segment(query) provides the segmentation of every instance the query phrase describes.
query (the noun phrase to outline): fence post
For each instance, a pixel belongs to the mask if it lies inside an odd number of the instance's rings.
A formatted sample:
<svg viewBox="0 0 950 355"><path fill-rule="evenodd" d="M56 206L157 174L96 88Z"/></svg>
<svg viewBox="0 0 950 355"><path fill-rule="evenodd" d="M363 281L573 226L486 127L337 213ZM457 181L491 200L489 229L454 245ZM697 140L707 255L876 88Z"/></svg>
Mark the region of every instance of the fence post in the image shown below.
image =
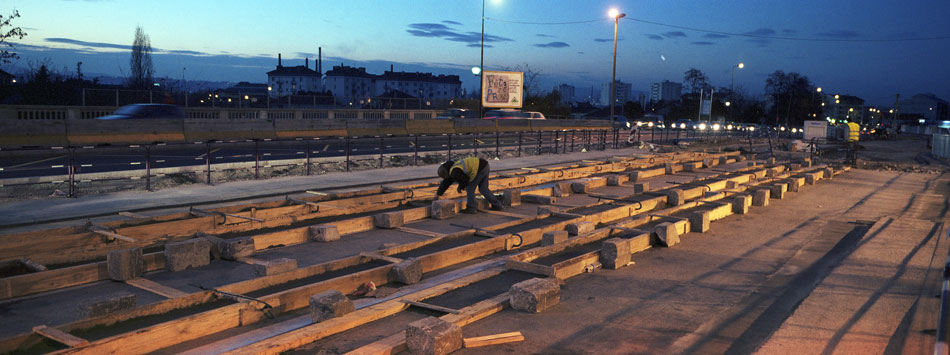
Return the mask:
<svg viewBox="0 0 950 355"><path fill-rule="evenodd" d="M345 169L348 173L350 170L350 153L351 155L350 146L350 136L347 135L345 138L346 161L345 165Z"/></svg>
<svg viewBox="0 0 950 355"><path fill-rule="evenodd" d="M619 149L619 129L615 129L614 132L614 149Z"/></svg>
<svg viewBox="0 0 950 355"><path fill-rule="evenodd" d="M418 135L414 135L414 156L413 165L416 166L418 165L418 158L419 144L419 140Z"/></svg>
<svg viewBox="0 0 950 355"><path fill-rule="evenodd" d="M380 152L379 159L379 164L378 168L382 168L384 163L384 152L385 148L384 141L384 137L385 136L381 135L379 136L380 140L380 144L379 148Z"/></svg>
<svg viewBox="0 0 950 355"><path fill-rule="evenodd" d="M74 148L69 148L69 164L67 169L68 171L68 197L76 197L75 189L74 184L75 186L75 158L74 156L75 152Z"/></svg>
<svg viewBox="0 0 950 355"><path fill-rule="evenodd" d="M259 144L259 140L255 139L254 141L255 145L255 179L259 179L260 156Z"/></svg>
<svg viewBox="0 0 950 355"><path fill-rule="evenodd" d="M307 176L311 175L311 156L312 152L311 148L311 144L310 139L306 140L306 174Z"/></svg>
<svg viewBox="0 0 950 355"><path fill-rule="evenodd" d="M146 155L145 158L145 163L146 177L145 175L146 183L146 191L152 191L150 187L150 148L149 146L145 146Z"/></svg>
<svg viewBox="0 0 950 355"><path fill-rule="evenodd" d="M496 145L495 143L496 153L496 158L499 158L500 160L500 135L498 131L496 129L495 135Z"/></svg>
<svg viewBox="0 0 950 355"><path fill-rule="evenodd" d="M206 182L208 185L212 185L211 174L211 145L212 145L211 141L208 141L207 145L206 158Z"/></svg>
<svg viewBox="0 0 950 355"><path fill-rule="evenodd" d="M452 161L452 133L449 133L448 136L448 160Z"/></svg>
<svg viewBox="0 0 950 355"><path fill-rule="evenodd" d="M555 154L559 153L559 147L558 143L559 135L559 131L554 131L554 152Z"/></svg>
<svg viewBox="0 0 950 355"><path fill-rule="evenodd" d="M474 156L478 157L478 151L479 143L477 137L478 139L478 132L474 132L476 133L473 133L473 142Z"/></svg>
<svg viewBox="0 0 950 355"><path fill-rule="evenodd" d="M518 148L517 153L518 157L521 157L522 152L523 136L523 131L519 131L518 136Z"/></svg>
<svg viewBox="0 0 950 355"><path fill-rule="evenodd" d="M541 155L542 143L542 131L539 130L538 132L537 149L537 155Z"/></svg>

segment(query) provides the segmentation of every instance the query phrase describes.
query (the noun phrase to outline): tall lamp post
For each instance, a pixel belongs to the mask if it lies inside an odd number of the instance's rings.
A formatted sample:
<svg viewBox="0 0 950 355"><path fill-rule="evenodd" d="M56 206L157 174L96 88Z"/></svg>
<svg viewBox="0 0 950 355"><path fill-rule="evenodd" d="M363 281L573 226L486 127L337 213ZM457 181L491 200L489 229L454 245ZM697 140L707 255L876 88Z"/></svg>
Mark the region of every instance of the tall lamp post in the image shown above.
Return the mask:
<svg viewBox="0 0 950 355"><path fill-rule="evenodd" d="M616 66L617 44L617 38L619 19L625 17L626 13L621 13L615 8L611 8L608 12L608 16L615 20L613 50L613 63L610 98L610 115L609 119L612 120L615 114L615 102Z"/></svg>
<svg viewBox="0 0 950 355"><path fill-rule="evenodd" d="M484 59L484 49L485 27L485 0L482 0L481 34L481 45L480 64L478 68L478 73L480 84L479 97L478 101L479 105L478 117L480 118L484 116L483 98L484 96L484 79L483 75ZM474 74L474 68L473 71Z"/></svg>
<svg viewBox="0 0 950 355"><path fill-rule="evenodd" d="M745 68L744 67L744 63L743 62L739 62L739 63L733 66L732 66L731 70L732 76L731 74L730 95L730 100L734 100L734 80L735 70L736 68L741 69ZM730 116L734 116L731 113L734 111L730 109L730 115ZM731 121L735 121L734 117L731 117Z"/></svg>

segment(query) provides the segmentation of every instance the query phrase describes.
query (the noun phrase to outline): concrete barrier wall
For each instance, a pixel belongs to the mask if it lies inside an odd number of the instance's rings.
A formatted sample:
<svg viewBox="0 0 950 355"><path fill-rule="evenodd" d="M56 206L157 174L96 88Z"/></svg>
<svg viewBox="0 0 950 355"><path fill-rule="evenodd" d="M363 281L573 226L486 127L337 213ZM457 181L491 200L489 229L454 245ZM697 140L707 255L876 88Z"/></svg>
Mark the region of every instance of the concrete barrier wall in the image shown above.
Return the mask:
<svg viewBox="0 0 950 355"><path fill-rule="evenodd" d="M950 158L950 135L946 134L933 134L932 139L932 154L941 157L946 158Z"/></svg>
<svg viewBox="0 0 950 355"><path fill-rule="evenodd" d="M0 148L60 146L70 145L178 143L215 140L274 139L305 137L371 136L386 135L432 134L461 134L530 131L609 129L609 122L602 120L482 120L478 119L446 120L426 119L434 116L435 110L396 110L306 110L212 109L204 108L187 110L187 119L113 120L108 121L89 119L111 111L107 107L66 107L0 106ZM412 117L402 119L391 117Z"/></svg>

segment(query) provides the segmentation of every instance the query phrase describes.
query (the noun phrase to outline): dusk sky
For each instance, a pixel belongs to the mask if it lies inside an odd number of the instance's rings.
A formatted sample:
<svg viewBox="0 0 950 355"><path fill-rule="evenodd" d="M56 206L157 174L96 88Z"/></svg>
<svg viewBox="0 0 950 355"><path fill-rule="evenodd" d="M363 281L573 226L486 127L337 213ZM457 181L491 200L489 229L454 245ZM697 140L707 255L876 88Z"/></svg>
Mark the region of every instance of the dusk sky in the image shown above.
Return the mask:
<svg viewBox="0 0 950 355"><path fill-rule="evenodd" d="M665 80L682 81L683 72L694 66L707 74L714 86L729 87L731 66L743 61L746 68L735 71L735 84L753 95L761 95L767 75L776 70L800 72L829 93L849 93L866 99L870 104L891 104L895 94L933 93L945 99L950 98L950 0L777 1L569 1L486 0L486 70L526 65L541 73L541 89L548 90L560 82L577 86L578 97L587 95L589 88L610 81L613 21L607 19L607 9L615 7L628 16L620 21L616 78L633 84L635 90L648 91L650 83ZM265 72L274 68L278 52L283 54L284 65L302 65L305 57L316 58L317 47L323 47L324 71L343 62L380 75L392 63L397 71L422 71L460 75L466 88L476 87L478 81L469 71L479 63L481 1L440 0L386 1L102 1L10 0L0 7L5 16L15 9L22 15L13 22L29 34L15 43L22 59L1 68L16 74L47 58L58 71L74 74L76 62L83 61L83 72L119 76L128 72L129 50L136 25L143 27L155 49L156 76L190 80L266 82Z"/></svg>

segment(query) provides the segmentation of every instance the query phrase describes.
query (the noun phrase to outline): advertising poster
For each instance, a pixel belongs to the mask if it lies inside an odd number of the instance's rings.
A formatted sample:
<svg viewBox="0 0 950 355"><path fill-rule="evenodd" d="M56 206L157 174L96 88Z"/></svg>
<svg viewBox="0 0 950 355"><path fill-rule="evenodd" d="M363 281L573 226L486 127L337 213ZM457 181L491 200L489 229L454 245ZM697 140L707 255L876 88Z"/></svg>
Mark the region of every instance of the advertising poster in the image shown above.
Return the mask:
<svg viewBox="0 0 950 355"><path fill-rule="evenodd" d="M482 77L484 90L482 96L482 101L483 107L490 108L521 108L523 99L523 72L517 72L489 71L484 71Z"/></svg>

